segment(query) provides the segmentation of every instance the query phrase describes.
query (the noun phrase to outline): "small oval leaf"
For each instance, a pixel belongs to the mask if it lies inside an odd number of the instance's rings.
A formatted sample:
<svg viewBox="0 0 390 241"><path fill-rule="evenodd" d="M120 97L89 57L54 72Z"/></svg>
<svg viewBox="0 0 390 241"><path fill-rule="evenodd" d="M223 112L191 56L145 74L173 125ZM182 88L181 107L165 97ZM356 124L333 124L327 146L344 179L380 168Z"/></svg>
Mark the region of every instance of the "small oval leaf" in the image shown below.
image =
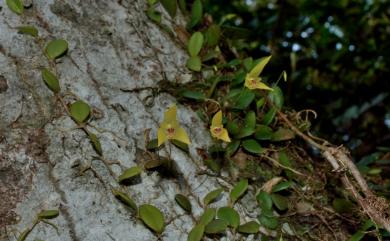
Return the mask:
<svg viewBox="0 0 390 241"><path fill-rule="evenodd" d="M189 28L193 28L195 26L201 21L203 14L203 10L202 1L200 0L195 0L192 6L191 13L191 18L190 22L188 26Z"/></svg>
<svg viewBox="0 0 390 241"><path fill-rule="evenodd" d="M191 57L194 57L198 55L203 45L204 39L203 34L200 32L195 32L191 37L188 43L188 51Z"/></svg>
<svg viewBox="0 0 390 241"><path fill-rule="evenodd" d="M41 71L42 78L44 81L46 85L49 89L55 93L59 93L60 91L60 86L58 78L51 72L48 69L44 68Z"/></svg>
<svg viewBox="0 0 390 241"><path fill-rule="evenodd" d="M222 207L218 209L217 213L217 217L227 222L228 225L234 228L236 228L239 226L240 222L240 217L236 210L230 207Z"/></svg>
<svg viewBox="0 0 390 241"><path fill-rule="evenodd" d="M57 210L44 210L39 213L38 213L37 217L40 219L51 219L55 218L59 215L59 211Z"/></svg>
<svg viewBox="0 0 390 241"><path fill-rule="evenodd" d="M53 60L63 55L68 49L68 44L66 40L61 39L57 39L48 43L45 49L45 52L48 58Z"/></svg>
<svg viewBox="0 0 390 241"><path fill-rule="evenodd" d="M168 13L171 17L172 18L174 18L176 14L177 7L177 3L176 0L160 0L160 2L164 8Z"/></svg>
<svg viewBox="0 0 390 241"><path fill-rule="evenodd" d="M245 150L254 154L261 154L264 150L261 146L257 141L253 139L248 139L250 140L244 140L242 143L242 145Z"/></svg>
<svg viewBox="0 0 390 241"><path fill-rule="evenodd" d="M258 218L261 224L265 227L269 229L276 229L278 225L278 221L276 217L272 217L264 215L260 215Z"/></svg>
<svg viewBox="0 0 390 241"><path fill-rule="evenodd" d="M129 207L133 209L133 210L137 210L137 206L135 202L125 193L120 191L121 190L113 189L112 192L115 197L116 198L124 204Z"/></svg>
<svg viewBox="0 0 390 241"><path fill-rule="evenodd" d="M18 28L17 26L18 32L18 33L22 34L26 34L31 36L36 37L38 36L38 32L37 28L36 28L33 26L19 26Z"/></svg>
<svg viewBox="0 0 390 241"><path fill-rule="evenodd" d="M225 220L219 219L217 219L210 222L210 223L205 226L204 232L208 234L212 234L223 233L227 228L227 222Z"/></svg>
<svg viewBox="0 0 390 241"><path fill-rule="evenodd" d="M282 182L277 184L272 188L272 192L277 192L287 189L292 186L293 182L291 181L284 181L286 182Z"/></svg>
<svg viewBox="0 0 390 241"><path fill-rule="evenodd" d="M201 60L199 56L194 56L190 57L187 61L187 65L186 65L190 70L199 72L200 71L202 66L200 65L202 65Z"/></svg>
<svg viewBox="0 0 390 241"><path fill-rule="evenodd" d="M204 225L200 224L199 224L195 226L189 233L187 241L201 241L204 233Z"/></svg>
<svg viewBox="0 0 390 241"><path fill-rule="evenodd" d="M273 134L271 140L274 141L284 141L288 140L293 139L295 138L295 134L292 130L284 128L280 128L275 132Z"/></svg>
<svg viewBox="0 0 390 241"><path fill-rule="evenodd" d="M261 209L271 210L272 206L272 201L271 197L268 193L264 191L260 191L260 192L256 197L256 198L260 205Z"/></svg>
<svg viewBox="0 0 390 241"><path fill-rule="evenodd" d="M92 144L94 149L98 155L102 156L103 153L100 141L96 135L94 133L88 132L88 136Z"/></svg>
<svg viewBox="0 0 390 241"><path fill-rule="evenodd" d="M274 86L273 89L273 91L270 91L268 97L275 106L280 109L283 106L284 102L284 98L282 90L278 86Z"/></svg>
<svg viewBox="0 0 390 241"><path fill-rule="evenodd" d="M210 192L204 197L203 202L206 207L209 203L214 202L223 191L223 189L221 188L214 190Z"/></svg>
<svg viewBox="0 0 390 241"><path fill-rule="evenodd" d="M248 181L247 179L243 179L235 185L230 193L230 200L233 205L243 194L244 194L248 187Z"/></svg>
<svg viewBox="0 0 390 241"><path fill-rule="evenodd" d="M209 223L215 218L216 214L216 209L214 208L207 208L204 212L200 218L199 223L205 226L206 225Z"/></svg>
<svg viewBox="0 0 390 241"><path fill-rule="evenodd" d="M79 124L84 123L82 122L86 121L90 114L90 109L89 105L84 102L80 100L77 101L70 105L70 114L73 119Z"/></svg>
<svg viewBox="0 0 390 241"><path fill-rule="evenodd" d="M274 193L270 195L272 196L271 197L273 202L277 209L283 211L288 209L288 199L285 197L281 195Z"/></svg>
<svg viewBox="0 0 390 241"><path fill-rule="evenodd" d="M9 9L15 13L19 15L23 14L24 10L23 2L20 0L6 0L6 3Z"/></svg>
<svg viewBox="0 0 390 241"><path fill-rule="evenodd" d="M202 101L206 99L206 98L205 94L199 91L186 90L182 92L181 95L186 98L194 100Z"/></svg>
<svg viewBox="0 0 390 241"><path fill-rule="evenodd" d="M260 225L255 221L251 221L249 222L248 222L239 226L237 230L238 232L246 234L254 234L258 232L259 232Z"/></svg>
<svg viewBox="0 0 390 241"><path fill-rule="evenodd" d="M130 179L138 175L142 172L142 169L138 166L134 166L130 168L129 168L122 173L118 178L118 182L122 182L126 180Z"/></svg>
<svg viewBox="0 0 390 241"><path fill-rule="evenodd" d="M147 204L144 204L139 207L139 215L142 221L151 229L157 233L162 233L164 230L165 226L164 221L164 217L161 211L155 207L151 205Z"/></svg>
<svg viewBox="0 0 390 241"><path fill-rule="evenodd" d="M185 196L181 194L176 194L175 196L175 200L180 206L181 207L186 211L189 212L191 212L192 208L191 204L188 198Z"/></svg>
<svg viewBox="0 0 390 241"><path fill-rule="evenodd" d="M263 120L262 119L263 124L267 126L271 124L276 114L277 110L274 106L273 108L272 108L264 115Z"/></svg>

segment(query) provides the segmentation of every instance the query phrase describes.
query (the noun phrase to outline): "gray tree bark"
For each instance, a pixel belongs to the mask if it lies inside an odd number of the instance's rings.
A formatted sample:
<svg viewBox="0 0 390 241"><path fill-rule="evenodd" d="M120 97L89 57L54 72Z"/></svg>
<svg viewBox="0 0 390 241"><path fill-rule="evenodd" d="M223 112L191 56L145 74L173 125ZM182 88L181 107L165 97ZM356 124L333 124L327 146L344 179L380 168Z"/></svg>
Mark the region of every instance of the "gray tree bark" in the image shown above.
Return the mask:
<svg viewBox="0 0 390 241"><path fill-rule="evenodd" d="M188 56L184 49L145 16L146 1L140 0L97 1L85 0L35 0L22 17L10 12L4 1L0 1L0 224L0 240L15 240L19 233L31 225L37 213L43 209L60 209L60 215L51 221L59 227L58 233L52 226L43 223L37 224L26 240L77 241L94 241L187 240L187 234L203 211L201 201L206 193L222 185L226 188L231 187L220 179L196 173L203 168L197 148L206 148L211 142L207 128L191 109L178 104L178 119L187 131L192 142L189 155L170 145L161 151L160 155L171 155L179 174L179 178L163 178L156 172L143 172L139 183L124 188L138 204L151 203L163 211L167 225L160 239L112 196L111 187L118 187L117 178L126 167L140 165L147 158L142 152L145 148L144 130L151 128L150 137L156 139L156 131L166 108L177 101L171 95L159 92L159 81L167 81L185 83L192 78L185 65ZM66 39L69 44L69 52L57 62L56 69L61 83L62 93L71 93L90 104L94 111L94 116L88 128L99 136L106 159L119 161L117 164L107 165L95 158L96 154L87 137L66 114L63 107L47 88L41 78L40 68L49 65L38 44L29 36L18 34L15 27L26 24L36 26L45 42L58 38ZM182 193L188 196L193 206L193 215L186 214L174 201L175 193ZM165 12L162 19L167 26L183 25L183 19L179 16L173 21ZM238 204L243 221L250 221L253 208L248 207L246 211ZM227 194L213 206L227 205ZM69 103L77 99L71 95L65 95L65 101ZM222 240L234 240L229 233ZM81 174L81 170L90 166L90 169Z"/></svg>

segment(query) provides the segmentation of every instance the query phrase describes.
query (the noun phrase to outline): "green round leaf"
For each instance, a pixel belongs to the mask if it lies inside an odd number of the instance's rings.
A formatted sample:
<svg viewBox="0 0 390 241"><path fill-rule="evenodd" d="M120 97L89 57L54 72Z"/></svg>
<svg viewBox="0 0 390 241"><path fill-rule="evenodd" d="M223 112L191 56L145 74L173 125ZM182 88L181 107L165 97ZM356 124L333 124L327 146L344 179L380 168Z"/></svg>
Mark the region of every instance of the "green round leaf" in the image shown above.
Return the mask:
<svg viewBox="0 0 390 241"><path fill-rule="evenodd" d="M157 233L162 233L164 230L165 226L164 221L164 217L160 210L153 206L148 204L144 204L139 207L139 215L142 221L151 229Z"/></svg>
<svg viewBox="0 0 390 241"><path fill-rule="evenodd" d="M273 132L271 128L265 125L258 125L256 129L254 137L258 140L270 140L272 138Z"/></svg>
<svg viewBox="0 0 390 241"><path fill-rule="evenodd" d="M255 221L251 221L239 226L237 230L238 232L246 234L254 234L258 232L259 232L260 225Z"/></svg>
<svg viewBox="0 0 390 241"><path fill-rule="evenodd" d="M228 225L226 221L221 219L215 219L205 226L204 232L208 234L213 234L222 233L227 229L227 225Z"/></svg>
<svg viewBox="0 0 390 241"><path fill-rule="evenodd" d="M112 192L115 197L116 198L124 204L129 207L133 209L133 210L137 210L137 206L135 202L125 193L119 190L115 189L113 189Z"/></svg>
<svg viewBox="0 0 390 241"><path fill-rule="evenodd" d="M66 40L60 39L56 39L58 40L54 40L48 43L45 49L46 54L48 58L53 60L63 55L68 49L68 44Z"/></svg>
<svg viewBox="0 0 390 241"><path fill-rule="evenodd" d="M272 192L277 192L287 189L292 186L293 182L291 181L284 181L286 182L282 182L277 184L272 188Z"/></svg>
<svg viewBox="0 0 390 241"><path fill-rule="evenodd" d="M202 101L206 99L206 97L203 92L197 91L186 90L182 92L181 95L186 98L196 100Z"/></svg>
<svg viewBox="0 0 390 241"><path fill-rule="evenodd" d="M206 207L209 203L214 202L223 191L223 189L221 188L214 190L210 192L204 197L203 202Z"/></svg>
<svg viewBox="0 0 390 241"><path fill-rule="evenodd" d="M200 65L202 65L201 60L199 56L193 56L189 58L187 62L187 66L190 70L199 72L200 71L202 66Z"/></svg>
<svg viewBox="0 0 390 241"><path fill-rule="evenodd" d="M292 130L284 128L280 128L275 132L273 133L271 141L284 141L289 140L295 138L295 134Z"/></svg>
<svg viewBox="0 0 390 241"><path fill-rule="evenodd" d="M240 131L240 129L238 125L237 121L228 121L226 125L226 128L230 134L234 135L238 135L238 134Z"/></svg>
<svg viewBox="0 0 390 241"><path fill-rule="evenodd" d="M221 165L220 167L219 163L212 159L205 159L204 162L205 165L214 172L219 173L221 169Z"/></svg>
<svg viewBox="0 0 390 241"><path fill-rule="evenodd" d="M216 214L216 209L214 208L207 208L204 212L200 218L199 223L203 225L207 225L209 223L215 218Z"/></svg>
<svg viewBox="0 0 390 241"><path fill-rule="evenodd" d="M259 154L263 152L264 151L260 144L255 140L254 139L250 139L248 140L244 140L242 143L243 148L247 151L255 154Z"/></svg>
<svg viewBox="0 0 390 241"><path fill-rule="evenodd" d="M255 93L247 89L245 89L240 92L240 93L235 99L234 103L232 107L235 109L241 110L245 109L251 104L255 97Z"/></svg>
<svg viewBox="0 0 390 241"><path fill-rule="evenodd" d="M237 134L236 138L240 138L239 139L247 137L252 135L255 131L255 129L251 127L243 127L240 131L238 135Z"/></svg>
<svg viewBox="0 0 390 241"><path fill-rule="evenodd" d="M264 115L263 120L263 124L269 126L267 125L271 124L276 114L277 110L277 109L273 107L274 108L272 108Z"/></svg>
<svg viewBox="0 0 390 241"><path fill-rule="evenodd" d="M249 128L254 129L256 126L256 115L254 111L249 111L246 115L244 123L244 126Z"/></svg>
<svg viewBox="0 0 390 241"><path fill-rule="evenodd" d="M39 213L38 213L37 217L40 219L51 219L55 218L59 215L59 211L57 210L44 210Z"/></svg>
<svg viewBox="0 0 390 241"><path fill-rule="evenodd" d="M226 156L230 157L231 156L237 151L240 145L240 141L235 140L231 142L226 146L226 150L225 152Z"/></svg>
<svg viewBox="0 0 390 241"><path fill-rule="evenodd" d="M160 22L161 24L161 21L162 17L160 12L155 10L154 7L149 7L146 12L147 16L153 21L159 24Z"/></svg>
<svg viewBox="0 0 390 241"><path fill-rule="evenodd" d="M141 168L137 166L134 166L126 170L118 177L118 181L120 182L124 182L122 181L127 180L134 177L138 175L142 172L142 170Z"/></svg>
<svg viewBox="0 0 390 241"><path fill-rule="evenodd" d="M276 217L271 217L264 215L260 215L258 218L261 224L265 227L269 229L276 229L278 225L278 221Z"/></svg>
<svg viewBox="0 0 390 241"><path fill-rule="evenodd" d="M268 97L275 106L280 109L283 105L284 101L284 99L282 91L278 86L274 86L273 89L273 91L270 91Z"/></svg>
<svg viewBox="0 0 390 241"><path fill-rule="evenodd" d="M103 153L100 141L96 135L94 133L88 132L88 136L97 154L101 156Z"/></svg>
<svg viewBox="0 0 390 241"><path fill-rule="evenodd" d="M193 28L194 27L201 21L203 14L203 10L202 1L200 0L195 0L192 6L191 13L191 17L190 22L188 26L189 28Z"/></svg>
<svg viewBox="0 0 390 241"><path fill-rule="evenodd" d="M204 233L204 225L200 224L199 224L195 226L189 233L187 241L201 241Z"/></svg>
<svg viewBox="0 0 390 241"><path fill-rule="evenodd" d="M271 197L268 193L264 191L260 191L256 198L260 205L261 209L263 209L270 210L272 207L272 201Z"/></svg>
<svg viewBox="0 0 390 241"><path fill-rule="evenodd" d="M188 51L191 57L199 56L198 55L203 45L204 39L203 34L200 32L195 32L191 37L188 43Z"/></svg>
<svg viewBox="0 0 390 241"><path fill-rule="evenodd" d="M33 26L19 26L18 28L17 26L18 32L18 33L23 34L32 35L30 36L36 37L38 36L38 32L37 28L36 28Z"/></svg>
<svg viewBox="0 0 390 241"><path fill-rule="evenodd" d="M172 138L171 143L183 151L187 153L189 153L189 148L188 144L185 143L175 139L173 139Z"/></svg>
<svg viewBox="0 0 390 241"><path fill-rule="evenodd" d="M288 209L288 199L285 197L275 193L271 194L271 196L272 200L275 205L279 210L283 211Z"/></svg>
<svg viewBox="0 0 390 241"><path fill-rule="evenodd" d="M219 26L220 25L212 24L207 30L205 33L205 38L208 46L216 46L219 42L221 34L221 30Z"/></svg>
<svg viewBox="0 0 390 241"><path fill-rule="evenodd" d="M177 7L177 3L176 0L160 0L160 2L162 5L172 18L174 18L176 14Z"/></svg>
<svg viewBox="0 0 390 241"><path fill-rule="evenodd" d="M243 194L244 194L248 187L248 181L247 179L243 179L235 185L230 193L230 200L233 205Z"/></svg>
<svg viewBox="0 0 390 241"><path fill-rule="evenodd" d="M55 93L59 93L60 91L60 86L58 78L51 72L47 69L45 68L41 70L42 79L43 79L46 85L49 89Z"/></svg>
<svg viewBox="0 0 390 241"><path fill-rule="evenodd" d="M70 105L70 114L73 119L79 124L80 124L86 121L90 114L90 109L89 105L84 102L80 100L77 101Z"/></svg>
<svg viewBox="0 0 390 241"><path fill-rule="evenodd" d="M222 207L218 209L217 213L217 217L222 220L226 221L228 225L234 228L237 228L240 223L240 217L236 210L230 207Z"/></svg>
<svg viewBox="0 0 390 241"><path fill-rule="evenodd" d="M191 204L188 198L185 196L181 194L177 194L176 196L175 194L175 200L180 206L181 207L186 211L189 212L191 212L192 208Z"/></svg>
<svg viewBox="0 0 390 241"><path fill-rule="evenodd" d="M6 0L6 3L10 10L19 15L23 14L24 10L23 2L20 0Z"/></svg>

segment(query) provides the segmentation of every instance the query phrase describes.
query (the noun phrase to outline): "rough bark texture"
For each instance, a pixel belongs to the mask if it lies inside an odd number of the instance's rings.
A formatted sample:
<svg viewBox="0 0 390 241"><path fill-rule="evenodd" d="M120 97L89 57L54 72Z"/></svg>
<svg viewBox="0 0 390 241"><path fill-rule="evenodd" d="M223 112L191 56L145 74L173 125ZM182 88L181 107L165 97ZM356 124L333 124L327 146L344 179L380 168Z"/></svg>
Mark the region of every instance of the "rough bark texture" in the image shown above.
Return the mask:
<svg viewBox="0 0 390 241"><path fill-rule="evenodd" d="M156 131L165 109L176 101L173 97L158 91L160 81L187 82L192 77L185 66L187 55L169 36L148 20L145 14L146 4L144 0L93 1L87 0L37 0L21 17L9 11L4 1L0 1L0 201L0 240L16 240L16 236L33 222L35 216L42 209L60 208L60 216L52 220L59 228L58 234L50 225L39 223L26 240L77 241L138 240L159 240L156 236L117 201L111 193L111 187L118 187L116 177L127 167L142 163L142 157L136 149L144 149L144 130L151 127L151 137L156 137ZM156 172L143 172L139 183L124 188L138 204L149 203L161 208L168 224L160 240L185 240L195 220L202 212L201 201L207 192L221 186L218 179L195 173L201 169L201 160L195 148L205 148L210 142L208 130L191 109L178 105L178 118L189 134L192 141L190 156L172 146L160 152L166 156L171 147L171 155L178 169L180 178L163 178ZM62 92L70 91L92 106L96 115L90 123L97 128L89 127L101 140L105 157L109 160L118 160L122 165L110 165L115 175L111 175L104 163L94 158L95 153L85 133L78 129L43 83L39 68L49 65L36 41L30 36L18 34L14 27L30 23L38 28L41 36L46 42L56 38L66 39L69 43L69 51L55 66L61 82ZM194 215L187 215L174 201L174 195L179 192L186 194L192 202ZM89 165L93 167L82 175L79 170ZM226 194L215 206L226 204ZM168 26L173 26L171 22L165 13L164 20ZM69 96L64 99L69 102L75 99ZM222 240L232 240L229 234ZM250 214L249 210L242 213Z"/></svg>

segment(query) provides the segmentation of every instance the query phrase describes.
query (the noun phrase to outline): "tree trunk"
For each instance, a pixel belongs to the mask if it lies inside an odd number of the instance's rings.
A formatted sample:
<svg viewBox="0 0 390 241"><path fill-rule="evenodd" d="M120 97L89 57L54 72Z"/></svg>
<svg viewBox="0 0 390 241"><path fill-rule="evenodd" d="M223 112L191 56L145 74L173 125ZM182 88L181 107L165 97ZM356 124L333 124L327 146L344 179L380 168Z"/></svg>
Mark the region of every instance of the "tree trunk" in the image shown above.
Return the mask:
<svg viewBox="0 0 390 241"><path fill-rule="evenodd" d="M58 226L58 232L51 226L42 222L35 226L26 240L76 241L139 240L187 240L187 234L203 211L201 201L206 193L222 185L219 179L197 173L201 168L201 159L197 153L197 148L205 148L210 142L207 128L190 108L178 105L178 119L189 135L192 142L189 155L169 144L160 151L161 155L172 157L178 173L178 178L164 178L156 172L143 171L139 181L128 186L120 186L117 182L118 176L127 168L142 164L150 158L145 155L145 130L150 129L150 138L156 138L156 131L167 107L176 102L174 97L160 91L159 83L166 81L184 83L192 78L185 65L188 56L184 48L146 17L146 0L95 1L87 0L52 0L47 1L34 1L21 17L8 10L4 0L0 2L0 198L0 240L15 240L23 230L31 227L38 212L47 209L59 209L60 215L51 222ZM55 66L56 73L60 80L63 103L57 100L42 81L40 68L50 66L37 40L30 36L18 34L15 27L26 24L36 26L44 46L48 41L61 38L68 41L69 49L66 55L58 60ZM154 234L110 193L112 188L121 188L139 204L153 204L163 212L167 225L161 237ZM64 107L78 99L83 100L93 108L93 116L87 129L96 134L100 140L106 162L99 160L87 136L67 114ZM190 198L193 208L193 215L188 215L173 201L176 193L182 193ZM164 11L163 22L170 27L175 25ZM226 205L227 199L225 194L218 205ZM184 21L178 16L175 21L179 24ZM229 233L223 240L231 240Z"/></svg>

